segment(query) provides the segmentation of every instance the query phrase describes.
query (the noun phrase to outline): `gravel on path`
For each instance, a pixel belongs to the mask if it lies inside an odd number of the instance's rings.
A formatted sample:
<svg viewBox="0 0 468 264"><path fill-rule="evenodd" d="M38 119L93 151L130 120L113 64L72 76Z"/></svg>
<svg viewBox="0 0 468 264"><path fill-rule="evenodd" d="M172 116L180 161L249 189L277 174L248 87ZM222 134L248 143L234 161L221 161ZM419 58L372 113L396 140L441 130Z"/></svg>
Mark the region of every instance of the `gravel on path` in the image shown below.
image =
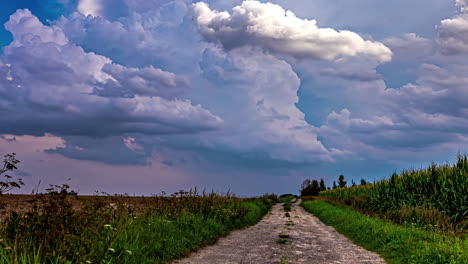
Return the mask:
<svg viewBox="0 0 468 264"><path fill-rule="evenodd" d="M365 250L334 230L334 228L327 226L314 216L301 208L300 200L292 205L290 217L286 216L282 204L275 205L269 213L256 225L245 229L234 231L226 237L219 239L216 244L203 248L191 254L186 258L175 261L171 264L264 264L268 263L285 264L326 264L330 263L337 264L375 264L386 263L378 254ZM289 236L281 242L280 234Z"/></svg>

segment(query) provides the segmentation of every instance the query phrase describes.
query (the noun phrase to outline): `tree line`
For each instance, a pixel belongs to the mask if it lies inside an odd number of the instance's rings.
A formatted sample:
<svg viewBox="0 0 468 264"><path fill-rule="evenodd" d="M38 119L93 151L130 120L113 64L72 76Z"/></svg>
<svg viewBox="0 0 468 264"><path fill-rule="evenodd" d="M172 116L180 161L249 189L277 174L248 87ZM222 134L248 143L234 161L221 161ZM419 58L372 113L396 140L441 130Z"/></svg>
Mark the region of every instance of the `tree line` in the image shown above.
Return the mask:
<svg viewBox="0 0 468 264"><path fill-rule="evenodd" d="M327 190L332 189L342 188L347 187L347 182L343 174L338 177L338 181L333 181L332 187L327 187L323 178L319 181L315 179L305 179L301 185L301 189L300 190L301 196L318 196L319 192ZM360 181L360 185L364 185L368 184L368 183L363 177ZM351 187L357 186L356 182L353 180L351 180Z"/></svg>

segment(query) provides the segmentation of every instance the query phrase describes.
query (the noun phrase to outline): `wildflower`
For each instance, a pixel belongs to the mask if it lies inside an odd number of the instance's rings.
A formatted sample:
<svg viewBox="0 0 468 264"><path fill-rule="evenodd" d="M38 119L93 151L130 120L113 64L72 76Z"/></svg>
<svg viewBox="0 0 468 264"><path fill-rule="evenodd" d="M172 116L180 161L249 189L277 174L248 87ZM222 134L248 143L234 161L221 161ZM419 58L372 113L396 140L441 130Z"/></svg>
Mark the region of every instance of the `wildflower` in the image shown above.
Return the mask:
<svg viewBox="0 0 468 264"><path fill-rule="evenodd" d="M115 253L115 249L111 248L108 248L108 250L114 253Z"/></svg>
<svg viewBox="0 0 468 264"><path fill-rule="evenodd" d="M133 251L128 250L125 251L130 255L134 254L131 252Z"/></svg>

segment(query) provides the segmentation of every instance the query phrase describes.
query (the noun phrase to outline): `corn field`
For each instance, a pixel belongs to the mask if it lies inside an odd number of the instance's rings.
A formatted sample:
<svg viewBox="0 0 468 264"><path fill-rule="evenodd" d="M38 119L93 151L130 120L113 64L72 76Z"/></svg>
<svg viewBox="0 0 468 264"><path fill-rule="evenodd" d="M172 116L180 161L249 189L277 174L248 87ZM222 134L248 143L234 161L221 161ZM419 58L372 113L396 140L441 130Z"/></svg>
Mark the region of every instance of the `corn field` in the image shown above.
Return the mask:
<svg viewBox="0 0 468 264"><path fill-rule="evenodd" d="M346 201L351 205L358 208L383 213L404 208L422 208L426 210L433 210L449 217L452 223L467 223L468 217L468 159L467 155L458 155L457 163L453 164L437 165L433 164L426 169L412 170L408 170L404 171L399 175L395 173L388 179L382 180L377 183L360 186L336 189L320 192L320 196L337 200Z"/></svg>

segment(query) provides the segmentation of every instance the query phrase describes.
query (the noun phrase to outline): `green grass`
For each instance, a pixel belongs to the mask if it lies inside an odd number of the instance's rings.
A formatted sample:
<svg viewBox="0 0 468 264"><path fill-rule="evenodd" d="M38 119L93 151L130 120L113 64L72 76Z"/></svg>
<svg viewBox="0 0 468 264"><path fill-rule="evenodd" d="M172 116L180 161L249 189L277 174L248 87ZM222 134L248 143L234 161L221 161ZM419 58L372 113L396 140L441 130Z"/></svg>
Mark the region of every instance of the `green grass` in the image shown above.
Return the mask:
<svg viewBox="0 0 468 264"><path fill-rule="evenodd" d="M416 264L423 263L440 264L444 263L453 264L464 264L468 263L468 239L464 238L445 236L436 233L399 225L377 218L369 217L354 211L350 209L334 206L324 201L315 200L313 201L306 201L302 205L306 210L312 213L326 224L335 227L337 231L343 234L359 245L371 251L378 252L389 264Z"/></svg>
<svg viewBox="0 0 468 264"><path fill-rule="evenodd" d="M240 199L230 195L204 194L200 195L195 192L186 192L170 197L151 197L144 201L148 203L143 211L136 213L133 208L125 206L125 197L116 200L121 203L109 208L108 200L114 197L96 197L96 200L90 201L81 209L72 208L68 200L61 196L52 196L44 197L45 201L41 210L36 209L24 215L13 214L2 223L0 233L0 264L48 264L95 263L107 264L154 263L163 263L176 258L182 257L205 245L213 243L220 237L227 235L230 231L257 223L269 210L274 202L267 197L248 199Z"/></svg>
<svg viewBox="0 0 468 264"><path fill-rule="evenodd" d="M283 206L285 212L290 212L291 210L291 203L285 203Z"/></svg>
<svg viewBox="0 0 468 264"><path fill-rule="evenodd" d="M280 239L276 240L276 243L281 244L286 244L287 242L287 240L285 239Z"/></svg>
<svg viewBox="0 0 468 264"><path fill-rule="evenodd" d="M279 200L280 203L291 203L295 198L296 200L296 196L292 195L285 195L287 196L280 197Z"/></svg>
<svg viewBox="0 0 468 264"><path fill-rule="evenodd" d="M288 260L287 256L282 256L280 259L280 260L279 264L288 264Z"/></svg>

